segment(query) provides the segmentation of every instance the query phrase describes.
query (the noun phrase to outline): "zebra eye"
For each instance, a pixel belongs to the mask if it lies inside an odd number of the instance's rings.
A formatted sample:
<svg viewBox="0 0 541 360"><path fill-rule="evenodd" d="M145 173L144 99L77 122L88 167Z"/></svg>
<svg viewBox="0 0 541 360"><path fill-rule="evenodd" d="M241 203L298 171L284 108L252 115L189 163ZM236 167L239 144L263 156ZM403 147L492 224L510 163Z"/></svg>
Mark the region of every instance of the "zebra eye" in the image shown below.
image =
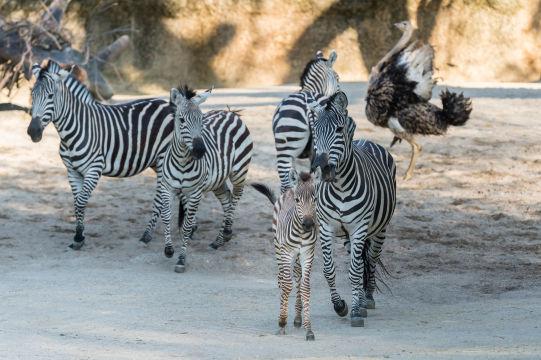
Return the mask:
<svg viewBox="0 0 541 360"><path fill-rule="evenodd" d="M300 201L301 200L297 197L294 199L296 203L299 203Z"/></svg>
<svg viewBox="0 0 541 360"><path fill-rule="evenodd" d="M50 99L52 99L54 94L53 93L49 93L51 94L48 94L47 98Z"/></svg>
<svg viewBox="0 0 541 360"><path fill-rule="evenodd" d="M340 126L336 128L336 132L339 133L343 131L343 126Z"/></svg>

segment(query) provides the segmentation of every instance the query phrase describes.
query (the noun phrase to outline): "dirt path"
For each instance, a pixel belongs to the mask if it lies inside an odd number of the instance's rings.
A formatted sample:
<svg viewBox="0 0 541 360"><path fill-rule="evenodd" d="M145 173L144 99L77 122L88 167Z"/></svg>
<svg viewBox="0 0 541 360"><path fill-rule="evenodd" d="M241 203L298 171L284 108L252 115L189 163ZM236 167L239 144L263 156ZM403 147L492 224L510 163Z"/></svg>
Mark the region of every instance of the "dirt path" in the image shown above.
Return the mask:
<svg viewBox="0 0 541 360"><path fill-rule="evenodd" d="M148 219L155 184L152 171L130 179L102 179L87 210L87 247L77 253L66 248L73 236L72 201L65 172L57 152L58 138L53 126L48 127L40 144L33 144L26 136L27 119L16 113L0 113L0 359L98 359L229 358L344 358L361 356L365 358L541 358L541 196L541 125L538 114L541 107L541 84L471 85L460 89L475 99L471 122L464 128L452 129L446 138L420 138L423 149L413 181L398 183L398 205L382 257L394 277L388 280L391 290L376 296L378 308L370 313L365 328L350 328L348 319L338 318L332 310L318 252L313 279L313 321L316 343L305 343L303 331L290 328L286 338L273 335L277 329L278 296L269 230L272 210L260 195L248 189L241 202L232 242L216 252L206 247L215 238L221 217L219 202L209 196L198 214L200 227L190 248L187 273L173 273L174 260L162 256L163 238L160 228L149 247L137 242ZM241 108L257 145L249 179L277 184L270 121L276 103L295 86L260 89L217 90L209 106ZM373 128L364 117L362 98L365 84L345 84L351 102L350 112L358 124L357 137L367 137L388 146L392 136L386 130ZM336 254L339 260L339 290L350 303L349 287L345 271L347 260L345 250L337 243ZM407 145L392 148L401 176L410 157Z"/></svg>

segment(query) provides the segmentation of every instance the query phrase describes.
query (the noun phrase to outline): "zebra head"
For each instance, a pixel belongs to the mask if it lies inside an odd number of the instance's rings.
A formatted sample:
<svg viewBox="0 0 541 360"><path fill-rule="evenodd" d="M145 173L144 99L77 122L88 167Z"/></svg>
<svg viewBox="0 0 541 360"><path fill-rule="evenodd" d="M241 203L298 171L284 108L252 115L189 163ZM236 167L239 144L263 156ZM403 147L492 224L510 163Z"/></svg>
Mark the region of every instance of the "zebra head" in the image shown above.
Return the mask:
<svg viewBox="0 0 541 360"><path fill-rule="evenodd" d="M320 171L316 171L315 176L307 172L301 172L299 175L293 167L289 174L289 180L292 187L293 196L295 203L295 214L305 232L311 231L315 227L316 213L316 184L319 182L321 173Z"/></svg>
<svg viewBox="0 0 541 360"><path fill-rule="evenodd" d="M43 66L35 63L32 67L32 72L36 80L31 92L31 114L32 118L27 130L27 133L31 138L33 142L40 142L44 128L57 116L61 101L59 95L63 80L69 73L65 70L57 63L49 59Z"/></svg>
<svg viewBox="0 0 541 360"><path fill-rule="evenodd" d="M175 114L175 133L180 142L186 145L194 159L200 159L204 156L206 149L202 138L203 122L203 114L199 106L202 103L210 96L212 89L207 90L203 94L197 95L195 91L186 86L171 89L170 98L170 103L176 107Z"/></svg>
<svg viewBox="0 0 541 360"><path fill-rule="evenodd" d="M326 97L331 96L340 90L339 76L338 75L333 68L333 66L337 58L337 53L333 49L328 59L324 59L322 51L318 51L315 58L308 63L302 73L300 81L300 85L302 89L320 94L326 96Z"/></svg>
<svg viewBox="0 0 541 360"><path fill-rule="evenodd" d="M339 91L329 99L325 106L321 106L316 102L309 103L309 107L316 113L313 121L314 141L314 155L312 161L312 172L319 167L322 172L322 180L330 182L335 181L336 170L344 160L348 158L355 129L355 123L348 115L347 107L348 103L347 97L344 92Z"/></svg>

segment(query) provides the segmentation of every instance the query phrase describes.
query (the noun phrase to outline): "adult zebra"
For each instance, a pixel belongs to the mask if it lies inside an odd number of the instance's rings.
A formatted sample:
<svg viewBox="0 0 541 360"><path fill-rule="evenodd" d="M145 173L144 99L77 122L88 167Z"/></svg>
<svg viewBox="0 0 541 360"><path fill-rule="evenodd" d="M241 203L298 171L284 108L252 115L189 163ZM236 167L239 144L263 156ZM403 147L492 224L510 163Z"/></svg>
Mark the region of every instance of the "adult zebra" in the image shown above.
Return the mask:
<svg viewBox="0 0 541 360"><path fill-rule="evenodd" d="M349 277L352 288L351 326L364 326L364 318L367 314L366 309L375 307L373 295L376 286L375 271L385 237L386 228L394 212L396 189L396 169L392 156L382 147L367 140L353 141L355 123L347 114L347 97L343 92L339 92L330 98L325 107L314 102L310 104L317 115L314 120L315 148L316 153L312 165L313 169L321 167L323 180L318 189L317 203L321 246L324 259L324 273L331 291L331 298L336 312L342 317L348 313L347 305L337 292L335 282L335 268L332 251L332 240L336 232L345 230L351 242Z"/></svg>
<svg viewBox="0 0 541 360"><path fill-rule="evenodd" d="M160 196L163 202L160 212L164 226L165 244L164 252L167 257L172 257L174 253L171 237L170 225L171 213L170 206L174 192L183 194L187 199L183 214L181 251L175 268L176 272L185 272L187 245L198 207L204 193L212 191L221 202L224 212L223 225L216 239L210 246L216 249L231 238L233 217L236 205L242 194L251 158L253 145L249 131L235 111L210 111L203 114L199 107L210 95L211 90L199 95L186 86L172 89L170 101L175 108L174 132L170 147L166 151L163 168L163 178L160 188ZM231 183L232 190L227 182L228 178Z"/></svg>
<svg viewBox="0 0 541 360"><path fill-rule="evenodd" d="M67 169L69 182L73 193L76 221L76 231L71 248L77 250L84 245L84 217L86 205L101 176L120 177L127 177L137 174L150 167L156 170L159 184L161 180L161 165L165 150L172 137L173 125L173 110L167 101L156 99L146 99L118 105L106 105L95 101L88 89L69 72L53 61L49 61L42 67L36 63L32 68L36 81L31 93L32 101L32 118L27 131L33 142L39 142L45 127L52 121L60 137L60 156ZM159 197L157 191L154 200L154 213L151 221L156 222ZM147 229L141 240L147 243L150 239L150 233Z"/></svg>
<svg viewBox="0 0 541 360"><path fill-rule="evenodd" d="M340 88L338 73L334 72L333 65L337 58L336 52L332 51L328 59L324 59L322 51L318 51L315 58L308 62L300 78L300 91L292 94L282 100L278 106L273 117L272 124L277 154L277 166L281 184L281 192L284 193L290 186L288 176L296 158L309 158L312 152L310 122L311 113L307 107L308 99L313 97L319 104L323 103Z"/></svg>

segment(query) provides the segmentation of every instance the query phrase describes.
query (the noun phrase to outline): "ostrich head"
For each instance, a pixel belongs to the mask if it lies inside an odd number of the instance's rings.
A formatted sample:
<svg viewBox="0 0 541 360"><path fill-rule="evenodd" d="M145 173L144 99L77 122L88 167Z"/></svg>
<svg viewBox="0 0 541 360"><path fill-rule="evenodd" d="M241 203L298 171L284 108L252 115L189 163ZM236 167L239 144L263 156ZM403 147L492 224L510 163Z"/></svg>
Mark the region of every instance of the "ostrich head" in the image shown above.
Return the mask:
<svg viewBox="0 0 541 360"><path fill-rule="evenodd" d="M395 23L394 26L403 32L405 32L412 29L413 26L412 26L411 22L407 21L400 21L402 22Z"/></svg>

